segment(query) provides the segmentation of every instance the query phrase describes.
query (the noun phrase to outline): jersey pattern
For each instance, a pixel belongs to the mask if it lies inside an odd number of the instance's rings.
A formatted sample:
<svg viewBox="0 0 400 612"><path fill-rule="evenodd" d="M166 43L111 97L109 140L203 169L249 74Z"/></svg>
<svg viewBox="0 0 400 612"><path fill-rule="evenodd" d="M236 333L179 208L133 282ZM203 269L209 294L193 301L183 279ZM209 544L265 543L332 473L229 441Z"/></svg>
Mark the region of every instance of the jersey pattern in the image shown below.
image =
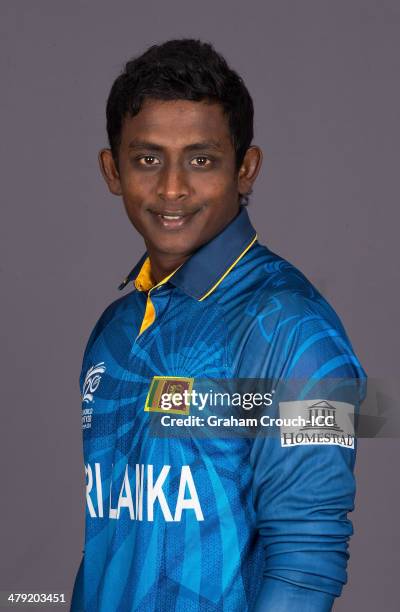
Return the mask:
<svg viewBox="0 0 400 612"><path fill-rule="evenodd" d="M296 399L315 399L315 386L322 378L340 381L324 399L350 401L357 406L365 393L365 375L341 323L332 308L298 269L259 243L244 208L238 217L218 237L203 247L167 281L151 291L153 322L139 334L149 299L147 292L134 289L111 304L98 320L87 342L80 378L84 464L86 481L86 510L84 554L75 582L71 610L93 612L253 612L263 578L269 577L337 597L347 579L348 542L353 526L346 514L354 508L355 483L353 473L356 449L332 445L300 445L284 448L278 438L156 438L151 433L145 403L154 376L221 379L262 378L274 379L277 390L282 379L302 380ZM143 266L143 257L128 279L133 281ZM223 261L213 260L214 254L223 251Z"/></svg>

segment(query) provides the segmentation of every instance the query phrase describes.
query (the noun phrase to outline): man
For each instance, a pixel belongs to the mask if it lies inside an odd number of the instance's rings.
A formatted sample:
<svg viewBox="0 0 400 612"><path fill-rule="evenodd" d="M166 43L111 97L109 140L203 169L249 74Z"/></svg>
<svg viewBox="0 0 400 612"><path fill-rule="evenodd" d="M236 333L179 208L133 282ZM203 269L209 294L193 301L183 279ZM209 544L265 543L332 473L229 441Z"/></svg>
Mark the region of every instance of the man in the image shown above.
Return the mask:
<svg viewBox="0 0 400 612"><path fill-rule="evenodd" d="M107 105L107 128L110 146L99 153L100 168L111 193L122 197L129 219L145 241L146 252L119 288L133 283L132 290L106 308L92 332L84 354L81 379L87 510L84 555L75 581L72 611L134 611L323 612L331 609L347 578L348 540L353 528L346 514L353 509L355 448L336 433L349 405L356 409L362 397L364 374L338 317L309 281L289 263L259 244L245 207L262 162L262 151L253 144L253 103L242 80L209 44L183 38L155 46L128 64L112 86ZM274 403L280 415L293 414L293 407L305 406L316 414L329 413L333 420L324 435L310 431L309 424L301 430L282 430L282 436L156 436L151 428L151 418L161 416L163 391L192 390L197 379L270 380L281 401ZM194 407L186 397L183 409L177 404L170 414L190 414ZM320 381L338 381L322 396ZM298 382L287 391L285 381Z"/></svg>

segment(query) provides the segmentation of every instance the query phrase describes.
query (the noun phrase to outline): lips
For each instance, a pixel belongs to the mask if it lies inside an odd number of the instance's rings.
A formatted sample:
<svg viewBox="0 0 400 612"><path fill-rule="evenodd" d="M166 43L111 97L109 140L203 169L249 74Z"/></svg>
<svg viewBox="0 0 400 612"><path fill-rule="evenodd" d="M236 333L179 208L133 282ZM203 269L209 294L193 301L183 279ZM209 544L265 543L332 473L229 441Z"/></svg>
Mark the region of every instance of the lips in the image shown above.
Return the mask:
<svg viewBox="0 0 400 612"><path fill-rule="evenodd" d="M179 229L185 227L191 221L193 217L198 211L198 210L191 212L178 211L164 210L163 211L151 210L151 212L154 218L161 227L165 229Z"/></svg>
<svg viewBox="0 0 400 612"><path fill-rule="evenodd" d="M179 215L163 214L158 215L163 219L170 220L176 220L181 219L185 216L183 215Z"/></svg>

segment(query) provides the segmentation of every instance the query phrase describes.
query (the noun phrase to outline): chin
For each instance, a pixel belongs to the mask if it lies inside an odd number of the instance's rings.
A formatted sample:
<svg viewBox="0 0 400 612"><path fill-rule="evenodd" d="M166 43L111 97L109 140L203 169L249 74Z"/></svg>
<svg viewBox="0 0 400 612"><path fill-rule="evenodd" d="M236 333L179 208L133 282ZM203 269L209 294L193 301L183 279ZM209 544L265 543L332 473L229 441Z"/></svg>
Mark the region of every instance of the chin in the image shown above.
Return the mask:
<svg viewBox="0 0 400 612"><path fill-rule="evenodd" d="M192 253L197 247L198 242L191 240L185 239L184 237L180 237L179 240L173 241L172 237L168 240L161 240L154 244L154 248L159 252L167 255L184 256Z"/></svg>
<svg viewBox="0 0 400 612"><path fill-rule="evenodd" d="M180 256L186 256L191 254L195 251L197 247L192 247L187 244L183 246L179 245L170 245L166 246L160 245L158 247L158 251L166 255L171 255L179 257Z"/></svg>

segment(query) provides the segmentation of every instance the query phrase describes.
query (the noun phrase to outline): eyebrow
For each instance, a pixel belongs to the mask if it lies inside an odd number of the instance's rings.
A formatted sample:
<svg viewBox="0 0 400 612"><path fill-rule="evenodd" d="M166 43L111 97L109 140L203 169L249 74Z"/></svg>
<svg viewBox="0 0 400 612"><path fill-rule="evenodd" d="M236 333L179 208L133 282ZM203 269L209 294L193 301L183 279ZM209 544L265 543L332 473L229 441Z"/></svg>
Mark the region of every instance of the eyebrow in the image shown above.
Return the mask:
<svg viewBox="0 0 400 612"><path fill-rule="evenodd" d="M184 149L186 151L200 151L206 149L211 149L221 151L222 149L221 144L217 141L212 140L210 141L205 141L193 143L185 146ZM149 141L138 140L134 140L129 143L128 148L131 149L148 149L156 151L160 151L164 150L164 147L156 143Z"/></svg>

